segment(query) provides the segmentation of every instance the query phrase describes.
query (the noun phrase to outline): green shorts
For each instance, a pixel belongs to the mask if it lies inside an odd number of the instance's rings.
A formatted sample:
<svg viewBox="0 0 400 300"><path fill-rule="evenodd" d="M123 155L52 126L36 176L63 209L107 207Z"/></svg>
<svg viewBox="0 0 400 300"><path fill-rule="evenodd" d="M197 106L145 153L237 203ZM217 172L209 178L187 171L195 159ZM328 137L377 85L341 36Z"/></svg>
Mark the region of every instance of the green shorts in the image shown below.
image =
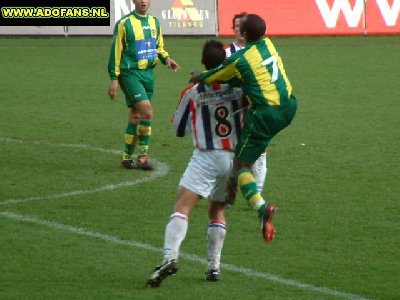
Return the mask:
<svg viewBox="0 0 400 300"><path fill-rule="evenodd" d="M244 124L240 138L236 147L235 154L236 157L248 163L254 163L265 150L273 137L280 131L290 124L294 117L297 109L297 99L292 95L289 100L279 106L258 106L255 108L249 108L246 114Z"/></svg>
<svg viewBox="0 0 400 300"><path fill-rule="evenodd" d="M138 102L145 100L151 100L153 95L154 87L154 74L153 69L149 69L145 70L122 70L118 80L121 88L125 96L127 106L132 107Z"/></svg>

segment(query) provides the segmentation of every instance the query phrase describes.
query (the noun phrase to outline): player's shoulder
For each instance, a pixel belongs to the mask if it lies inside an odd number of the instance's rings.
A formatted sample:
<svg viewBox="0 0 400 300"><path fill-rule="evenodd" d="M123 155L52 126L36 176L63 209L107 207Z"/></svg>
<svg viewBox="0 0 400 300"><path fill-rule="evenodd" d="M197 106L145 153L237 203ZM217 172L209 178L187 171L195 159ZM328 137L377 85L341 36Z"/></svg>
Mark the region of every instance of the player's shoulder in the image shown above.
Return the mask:
<svg viewBox="0 0 400 300"><path fill-rule="evenodd" d="M158 26L160 23L159 18L158 20L158 16L157 18L156 16L152 14L148 14L148 18L151 19L153 19Z"/></svg>
<svg viewBox="0 0 400 300"><path fill-rule="evenodd" d="M124 26L126 22L129 18L130 17L133 15L133 12L131 12L129 13L124 15L115 23L115 27L119 27L120 25Z"/></svg>
<svg viewBox="0 0 400 300"><path fill-rule="evenodd" d="M243 53L244 49L241 49L235 52L231 53L231 55L227 56L226 60L223 63L223 64L228 65L234 63L243 56Z"/></svg>
<svg viewBox="0 0 400 300"><path fill-rule="evenodd" d="M272 40L268 37L266 36L261 39L265 42L272 43Z"/></svg>
<svg viewBox="0 0 400 300"><path fill-rule="evenodd" d="M196 84L192 84L188 86L187 86L183 89L181 93L181 97L182 97L188 94L194 92L192 91L196 91L198 84L197 82Z"/></svg>
<svg viewBox="0 0 400 300"><path fill-rule="evenodd" d="M226 90L230 89L230 88L229 84L223 83L213 83L207 86L209 87L209 88L213 90Z"/></svg>
<svg viewBox="0 0 400 300"><path fill-rule="evenodd" d="M243 89L240 87L230 85L232 84L226 83L221 84L219 89L222 91L228 91L235 97L242 97L243 93Z"/></svg>
<svg viewBox="0 0 400 300"><path fill-rule="evenodd" d="M264 43L269 49L275 50L275 46L271 39L267 37L266 37L260 41L260 43Z"/></svg>
<svg viewBox="0 0 400 300"><path fill-rule="evenodd" d="M129 17L133 15L133 12L131 12L129 13L124 15L116 22L117 24L120 23L125 22Z"/></svg>
<svg viewBox="0 0 400 300"><path fill-rule="evenodd" d="M233 87L230 85L226 83L219 83L205 84L205 83L201 81L197 83L190 85L186 87L182 90L181 95L182 97L186 95L188 96L192 96L195 94L205 93L215 91L222 91L231 90L236 93L242 93L242 89L240 88Z"/></svg>
<svg viewBox="0 0 400 300"><path fill-rule="evenodd" d="M238 99L242 98L243 94L243 90L239 87L234 87L227 83L214 83L209 85L205 85L206 89L206 92L211 92L212 95L220 95L218 96L224 95L229 101L233 99ZM216 92L217 94L214 93Z"/></svg>
<svg viewBox="0 0 400 300"><path fill-rule="evenodd" d="M233 43L228 44L224 45L224 49L227 50L225 49L230 49L233 45Z"/></svg>
<svg viewBox="0 0 400 300"><path fill-rule="evenodd" d="M149 19L150 18L153 18L154 20L159 21L159 20L156 16L152 14L148 14Z"/></svg>
<svg viewBox="0 0 400 300"><path fill-rule="evenodd" d="M226 55L226 57L229 57L235 52L234 45L233 43L225 45L224 44L224 48Z"/></svg>

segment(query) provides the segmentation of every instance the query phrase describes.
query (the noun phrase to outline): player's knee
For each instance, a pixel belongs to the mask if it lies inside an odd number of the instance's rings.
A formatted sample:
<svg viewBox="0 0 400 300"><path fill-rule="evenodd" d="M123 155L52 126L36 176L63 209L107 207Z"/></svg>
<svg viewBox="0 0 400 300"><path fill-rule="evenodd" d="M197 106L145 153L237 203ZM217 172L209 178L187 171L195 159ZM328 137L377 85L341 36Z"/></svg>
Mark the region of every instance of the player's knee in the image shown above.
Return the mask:
<svg viewBox="0 0 400 300"><path fill-rule="evenodd" d="M136 107L137 110L140 114L141 119L147 120L151 120L153 117L153 110L151 104L149 100L146 100L139 102Z"/></svg>
<svg viewBox="0 0 400 300"><path fill-rule="evenodd" d="M149 107L149 108L143 111L141 115L141 118L145 120L151 120L153 117L153 111L151 107Z"/></svg>
<svg viewBox="0 0 400 300"><path fill-rule="evenodd" d="M133 109L131 109L129 113L129 116L128 117L130 122L134 124L138 124L140 120L140 113L137 111Z"/></svg>

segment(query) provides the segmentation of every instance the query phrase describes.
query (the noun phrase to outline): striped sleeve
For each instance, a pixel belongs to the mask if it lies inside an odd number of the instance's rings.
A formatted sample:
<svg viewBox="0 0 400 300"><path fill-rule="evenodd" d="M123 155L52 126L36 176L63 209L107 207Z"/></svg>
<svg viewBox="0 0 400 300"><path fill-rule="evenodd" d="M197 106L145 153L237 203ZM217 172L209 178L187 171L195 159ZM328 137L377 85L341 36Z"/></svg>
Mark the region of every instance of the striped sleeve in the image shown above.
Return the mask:
<svg viewBox="0 0 400 300"><path fill-rule="evenodd" d="M230 45L226 45L224 48L226 56L226 57L230 57L232 55L232 51L231 46L233 44L228 44Z"/></svg>
<svg viewBox="0 0 400 300"><path fill-rule="evenodd" d="M172 120L173 127L174 127L176 132L176 136L181 137L182 137L191 132L190 113L190 103L191 99L190 92L190 86L182 92L182 96Z"/></svg>
<svg viewBox="0 0 400 300"><path fill-rule="evenodd" d="M123 48L123 42L122 42L125 36L125 33L124 22L121 22L121 21L116 24L113 37L111 49L108 64L108 69L109 75L111 80L117 80L119 75L120 75L120 66Z"/></svg>
<svg viewBox="0 0 400 300"><path fill-rule="evenodd" d="M238 52L236 51L240 49L241 48L237 48L234 43L232 43L230 44L225 46L224 49L226 54L226 58L230 57L233 53Z"/></svg>
<svg viewBox="0 0 400 300"><path fill-rule="evenodd" d="M240 77L240 73L236 67L236 64L239 57L234 54L228 58L219 66L213 69L202 72L199 76L199 79L203 81L207 84L216 83L221 83L228 82L233 79Z"/></svg>
<svg viewBox="0 0 400 300"><path fill-rule="evenodd" d="M157 30L157 50L158 58L160 59L161 63L165 65L166 63L166 61L169 56L168 52L164 49L164 43L162 31L159 21L157 18L155 18Z"/></svg>

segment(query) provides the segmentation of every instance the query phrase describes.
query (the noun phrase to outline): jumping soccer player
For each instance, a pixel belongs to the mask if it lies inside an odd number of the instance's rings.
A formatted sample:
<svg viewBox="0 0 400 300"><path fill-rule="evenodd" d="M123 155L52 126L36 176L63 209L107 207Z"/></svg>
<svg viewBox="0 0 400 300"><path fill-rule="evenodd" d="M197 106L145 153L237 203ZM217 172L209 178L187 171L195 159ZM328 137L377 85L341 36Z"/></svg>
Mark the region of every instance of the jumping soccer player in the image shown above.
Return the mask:
<svg viewBox="0 0 400 300"><path fill-rule="evenodd" d="M232 175L227 185L228 195L227 202L233 202L236 197L237 187L253 209L257 211L262 225L262 233L264 238L268 243L275 237L275 228L271 221L277 206L265 202L257 188L256 182L251 172L253 164L265 150L272 138L291 123L297 110L297 100L292 94L292 86L286 74L282 60L270 39L264 37L266 25L262 18L254 14L248 14L242 19L240 32L247 42L244 49L237 52L224 61L221 65L214 69L205 71L200 74L196 73L192 74L191 82L197 82L201 80L208 84L219 82L231 82L240 83L249 102L249 108L246 114L243 129L235 153Z"/></svg>

